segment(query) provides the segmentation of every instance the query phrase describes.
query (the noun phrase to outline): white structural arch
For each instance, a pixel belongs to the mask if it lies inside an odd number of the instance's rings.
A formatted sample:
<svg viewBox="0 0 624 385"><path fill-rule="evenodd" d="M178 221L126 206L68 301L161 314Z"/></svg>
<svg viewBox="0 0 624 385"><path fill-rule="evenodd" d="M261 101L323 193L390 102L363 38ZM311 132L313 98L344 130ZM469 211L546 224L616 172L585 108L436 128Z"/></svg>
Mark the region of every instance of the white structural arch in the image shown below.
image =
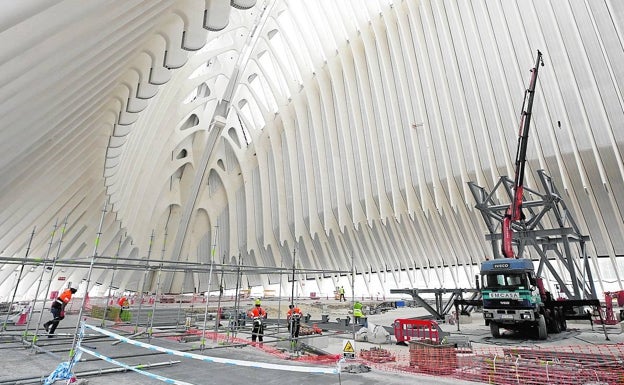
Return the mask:
<svg viewBox="0 0 624 385"><path fill-rule="evenodd" d="M205 268L212 262L245 265L244 285L269 287L283 281L277 269L296 267L300 292L329 292L337 285L348 285L354 271L357 295L387 294L393 288L471 287L480 261L492 257L492 247L485 239L486 229L467 184L471 181L490 190L503 175L513 176L518 127L524 92L537 50L543 52L545 64L539 73L527 159L526 185L538 189L537 170L543 169L554 179L582 232L591 237L587 250L598 291L622 289L624 247L624 66L624 3L615 0L473 1L393 0L234 0L90 1L78 5L68 0L50 1L7 1L0 5L0 259L0 301L11 297L18 281L17 298L33 298L42 273L51 275L52 290L89 278L89 289L140 290L147 260L181 267L163 272L159 289L152 273L146 285L147 291L196 292L218 289L218 278L210 279ZM63 262L51 272L33 263L20 274L21 258ZM89 277L86 265L96 255L97 267ZM232 288L237 277L226 273L226 287ZM495 196L502 205L510 202L507 196Z"/></svg>

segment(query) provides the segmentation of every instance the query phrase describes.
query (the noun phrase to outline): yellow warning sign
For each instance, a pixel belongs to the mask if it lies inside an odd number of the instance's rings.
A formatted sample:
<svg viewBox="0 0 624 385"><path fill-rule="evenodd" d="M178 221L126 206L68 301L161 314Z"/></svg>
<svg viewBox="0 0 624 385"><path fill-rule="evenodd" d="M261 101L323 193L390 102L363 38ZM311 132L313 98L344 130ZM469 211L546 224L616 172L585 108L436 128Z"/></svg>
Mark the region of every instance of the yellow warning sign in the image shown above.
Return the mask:
<svg viewBox="0 0 624 385"><path fill-rule="evenodd" d="M355 352L352 344L350 340L347 340L344 346L343 351L344 352L349 353L353 353Z"/></svg>

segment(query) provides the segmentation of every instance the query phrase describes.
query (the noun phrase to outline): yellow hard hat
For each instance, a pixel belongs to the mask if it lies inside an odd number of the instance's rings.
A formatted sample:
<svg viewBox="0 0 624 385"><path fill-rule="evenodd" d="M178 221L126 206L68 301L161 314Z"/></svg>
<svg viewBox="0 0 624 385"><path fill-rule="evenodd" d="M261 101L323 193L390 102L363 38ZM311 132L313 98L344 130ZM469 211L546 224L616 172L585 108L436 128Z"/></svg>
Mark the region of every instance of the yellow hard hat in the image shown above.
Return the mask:
<svg viewBox="0 0 624 385"><path fill-rule="evenodd" d="M260 299L256 299L255 301L255 305L260 305L261 304L261 300Z"/></svg>

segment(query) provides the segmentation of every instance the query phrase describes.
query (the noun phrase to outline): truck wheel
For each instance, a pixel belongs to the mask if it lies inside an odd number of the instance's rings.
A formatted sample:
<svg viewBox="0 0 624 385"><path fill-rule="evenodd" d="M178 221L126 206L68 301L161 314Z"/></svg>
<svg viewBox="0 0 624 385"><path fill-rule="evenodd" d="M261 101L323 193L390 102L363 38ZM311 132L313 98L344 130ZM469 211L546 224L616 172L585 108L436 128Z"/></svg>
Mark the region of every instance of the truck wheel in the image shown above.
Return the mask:
<svg viewBox="0 0 624 385"><path fill-rule="evenodd" d="M560 327L561 331L566 331L567 329L567 321L564 314L561 315L560 324L561 325Z"/></svg>
<svg viewBox="0 0 624 385"><path fill-rule="evenodd" d="M489 321L491 322L489 324L492 337L496 338L500 338L500 331L499 326L497 323Z"/></svg>
<svg viewBox="0 0 624 385"><path fill-rule="evenodd" d="M546 340L547 338L547 329L545 317L543 314L539 316L538 323L538 339L542 340Z"/></svg>

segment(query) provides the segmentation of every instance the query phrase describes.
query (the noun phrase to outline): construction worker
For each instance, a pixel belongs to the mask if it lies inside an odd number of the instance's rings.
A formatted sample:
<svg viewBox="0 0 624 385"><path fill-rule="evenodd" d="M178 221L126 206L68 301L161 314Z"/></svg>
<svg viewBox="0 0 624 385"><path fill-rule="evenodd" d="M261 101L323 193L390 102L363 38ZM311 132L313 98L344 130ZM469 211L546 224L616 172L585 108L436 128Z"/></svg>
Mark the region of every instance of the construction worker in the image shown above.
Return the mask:
<svg viewBox="0 0 624 385"><path fill-rule="evenodd" d="M53 335L60 321L64 319L65 312L65 308L67 304L72 299L72 295L76 293L77 289L73 287L69 287L60 294L54 301L51 306L50 311L53 315L53 319L47 322L43 325L50 339Z"/></svg>
<svg viewBox="0 0 624 385"><path fill-rule="evenodd" d="M361 302L357 301L354 303L353 310L354 320L355 324L359 324L360 322L360 317L361 319L364 315L362 309L363 306Z"/></svg>
<svg viewBox="0 0 624 385"><path fill-rule="evenodd" d="M260 299L255 299L255 305L248 313L248 317L253 320L252 337L252 342L256 342L257 339L259 342L263 342L263 338L264 328L263 320L266 319L267 315L266 311L261 307L261 303Z"/></svg>
<svg viewBox="0 0 624 385"><path fill-rule="evenodd" d="M118 304L120 307L119 316L119 320L120 322L123 321L122 315L124 311L128 311L129 307L129 302L126 296L123 296L119 299Z"/></svg>
<svg viewBox="0 0 624 385"><path fill-rule="evenodd" d="M343 286L342 285L339 289L339 300L340 302L344 301L346 302L345 294L345 290Z"/></svg>
<svg viewBox="0 0 624 385"><path fill-rule="evenodd" d="M302 317L302 313L300 309L293 304L289 304L289 309L287 313L288 329L292 338L298 338L300 329L300 322Z"/></svg>

